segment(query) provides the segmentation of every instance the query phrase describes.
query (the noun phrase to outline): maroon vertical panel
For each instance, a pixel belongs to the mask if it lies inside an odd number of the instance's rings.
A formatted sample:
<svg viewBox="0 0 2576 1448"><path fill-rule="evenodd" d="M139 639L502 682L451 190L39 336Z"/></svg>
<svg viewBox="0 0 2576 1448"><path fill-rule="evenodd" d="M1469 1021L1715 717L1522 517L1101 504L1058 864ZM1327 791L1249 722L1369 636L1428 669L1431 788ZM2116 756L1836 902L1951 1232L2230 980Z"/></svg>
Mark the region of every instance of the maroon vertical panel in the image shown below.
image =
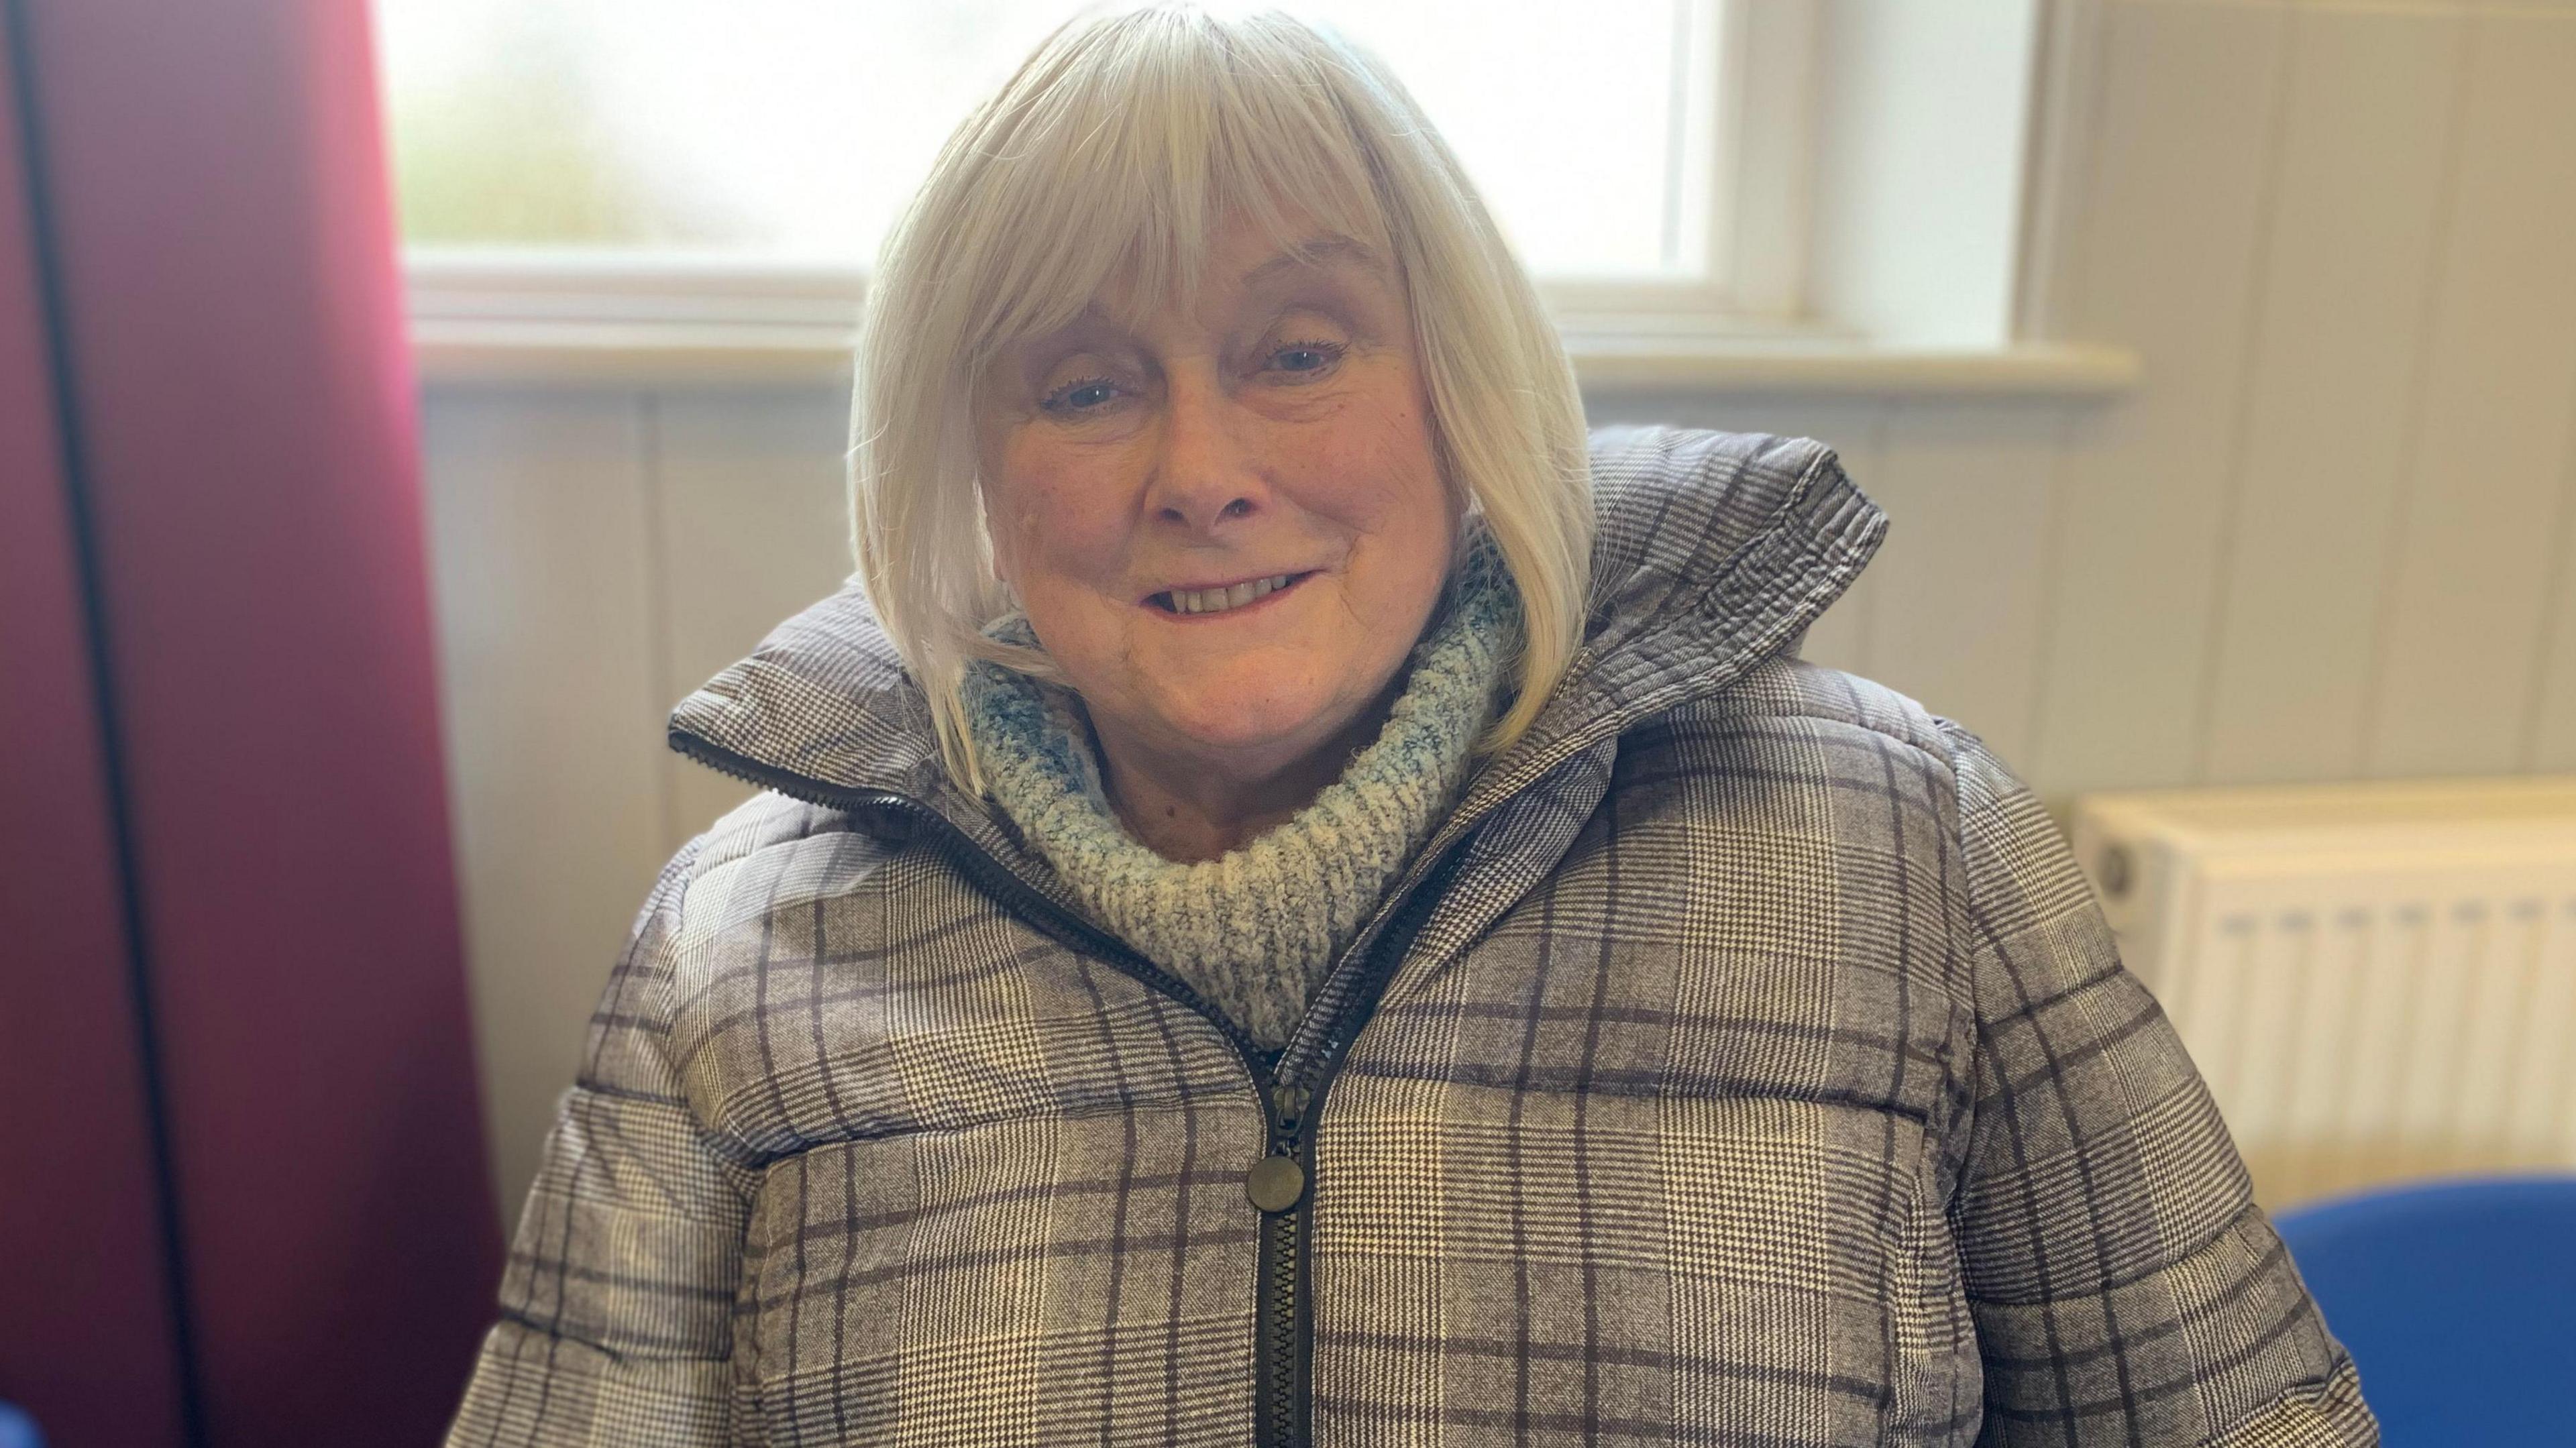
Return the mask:
<svg viewBox="0 0 2576 1448"><path fill-rule="evenodd" d="M364 4L338 0L13 0L20 9L71 382L69 406L92 520L146 959L150 965L209 1444L428 1443L446 1420L489 1311L499 1258L479 1127L440 754L413 398Z"/></svg>
<svg viewBox="0 0 2576 1448"><path fill-rule="evenodd" d="M171 1444L180 1437L180 1385L103 754L65 478L5 30L0 28L0 1103L0 1310L0 1396L30 1410L58 1443Z"/></svg>

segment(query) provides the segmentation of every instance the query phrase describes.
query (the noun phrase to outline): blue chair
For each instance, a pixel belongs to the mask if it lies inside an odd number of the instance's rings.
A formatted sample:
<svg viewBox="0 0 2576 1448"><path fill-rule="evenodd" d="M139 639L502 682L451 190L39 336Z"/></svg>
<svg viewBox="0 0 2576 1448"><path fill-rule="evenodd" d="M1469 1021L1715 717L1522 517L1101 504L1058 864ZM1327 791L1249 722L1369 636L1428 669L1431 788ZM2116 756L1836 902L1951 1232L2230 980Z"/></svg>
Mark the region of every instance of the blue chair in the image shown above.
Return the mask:
<svg viewBox="0 0 2576 1448"><path fill-rule="evenodd" d="M2276 1224L2331 1330L2352 1354L2388 1448L2576 1443L2576 1176L2443 1181L2367 1192L2282 1213Z"/></svg>
<svg viewBox="0 0 2576 1448"><path fill-rule="evenodd" d="M0 1402L0 1448L44 1448L43 1439L33 1420L22 1411L4 1402Z"/></svg>

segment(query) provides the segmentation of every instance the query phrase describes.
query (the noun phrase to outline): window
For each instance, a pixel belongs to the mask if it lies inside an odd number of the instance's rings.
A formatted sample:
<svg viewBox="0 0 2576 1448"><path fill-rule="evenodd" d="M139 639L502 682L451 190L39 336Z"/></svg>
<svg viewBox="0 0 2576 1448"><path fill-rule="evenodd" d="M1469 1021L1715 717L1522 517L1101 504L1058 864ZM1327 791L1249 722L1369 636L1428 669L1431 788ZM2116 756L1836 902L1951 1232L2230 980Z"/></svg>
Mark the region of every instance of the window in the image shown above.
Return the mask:
<svg viewBox="0 0 2576 1448"><path fill-rule="evenodd" d="M1077 6L1064 0L374 0L416 319L434 324L657 328L753 349L790 338L824 350L838 345L877 243L963 112ZM1806 0L1635 0L1577 7L1554 0L1309 0L1301 8L1335 23L1382 53L1444 131L1559 312L1695 330L1762 329L1796 315L1815 7Z"/></svg>

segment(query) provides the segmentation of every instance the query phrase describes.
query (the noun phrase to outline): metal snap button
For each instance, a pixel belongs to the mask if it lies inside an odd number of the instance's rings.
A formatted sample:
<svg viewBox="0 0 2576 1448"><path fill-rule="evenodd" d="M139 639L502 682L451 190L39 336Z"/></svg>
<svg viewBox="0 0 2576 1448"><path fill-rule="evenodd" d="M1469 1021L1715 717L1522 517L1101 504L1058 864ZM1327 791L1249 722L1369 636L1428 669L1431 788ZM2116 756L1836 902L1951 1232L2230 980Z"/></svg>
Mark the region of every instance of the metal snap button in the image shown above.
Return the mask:
<svg viewBox="0 0 2576 1448"><path fill-rule="evenodd" d="M1293 1208L1301 1198L1305 1183L1304 1173L1293 1158L1283 1155L1267 1155L1252 1165L1246 1176L1246 1193L1251 1203L1264 1213L1281 1213Z"/></svg>

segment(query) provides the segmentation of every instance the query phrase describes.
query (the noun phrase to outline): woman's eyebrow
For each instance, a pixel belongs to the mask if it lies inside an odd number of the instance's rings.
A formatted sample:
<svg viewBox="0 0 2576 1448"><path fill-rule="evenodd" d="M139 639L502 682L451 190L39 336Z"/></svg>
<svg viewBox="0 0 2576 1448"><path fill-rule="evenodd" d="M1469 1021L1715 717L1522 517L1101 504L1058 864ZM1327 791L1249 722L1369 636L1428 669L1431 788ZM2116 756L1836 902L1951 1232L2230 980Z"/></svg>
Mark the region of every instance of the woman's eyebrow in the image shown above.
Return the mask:
<svg viewBox="0 0 2576 1448"><path fill-rule="evenodd" d="M1072 352L1114 350L1131 344L1128 332L1097 303L1087 306L1064 324L1049 331L1031 334L1018 339L1011 349L1022 366L1049 365Z"/></svg>
<svg viewBox="0 0 2576 1448"><path fill-rule="evenodd" d="M1317 269L1346 264L1359 265L1373 271L1383 271L1375 251L1362 243L1346 236L1330 235L1301 243L1299 250L1282 252L1244 272L1239 284L1246 289L1256 287L1292 270Z"/></svg>

